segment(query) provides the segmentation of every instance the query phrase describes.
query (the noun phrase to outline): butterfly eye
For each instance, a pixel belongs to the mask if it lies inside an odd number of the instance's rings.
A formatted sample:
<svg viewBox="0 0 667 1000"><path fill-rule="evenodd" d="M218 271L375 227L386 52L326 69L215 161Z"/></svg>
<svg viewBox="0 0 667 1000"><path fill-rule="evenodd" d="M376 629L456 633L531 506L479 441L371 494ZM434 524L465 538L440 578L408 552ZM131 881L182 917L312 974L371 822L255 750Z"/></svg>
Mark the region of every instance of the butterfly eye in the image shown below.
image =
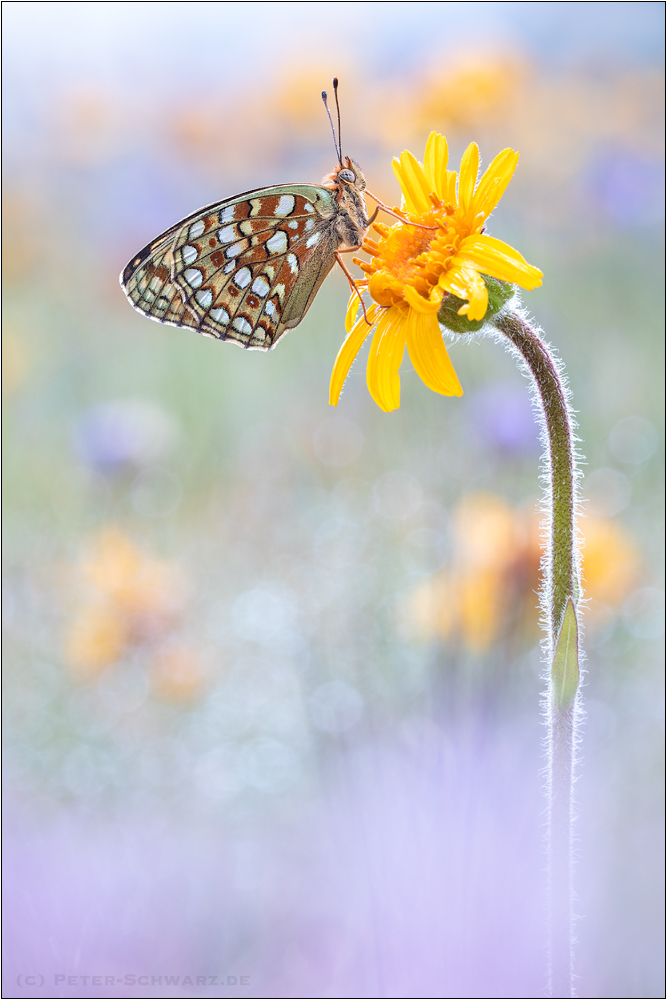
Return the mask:
<svg viewBox="0 0 667 1000"><path fill-rule="evenodd" d="M338 172L338 179L343 181L350 182L355 182L356 176L353 171L347 169L343 169Z"/></svg>

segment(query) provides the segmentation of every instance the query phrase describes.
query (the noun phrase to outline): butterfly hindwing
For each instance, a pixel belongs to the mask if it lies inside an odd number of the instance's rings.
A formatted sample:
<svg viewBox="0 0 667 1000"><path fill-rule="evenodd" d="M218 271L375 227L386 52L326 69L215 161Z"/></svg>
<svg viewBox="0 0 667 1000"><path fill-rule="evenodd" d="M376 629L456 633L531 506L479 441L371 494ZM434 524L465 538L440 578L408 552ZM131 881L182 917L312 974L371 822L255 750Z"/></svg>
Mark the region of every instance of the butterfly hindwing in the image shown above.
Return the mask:
<svg viewBox="0 0 667 1000"><path fill-rule="evenodd" d="M171 245L179 227L177 227L160 237L142 250L127 266L121 276L121 284L132 305L142 314L161 322L179 326L183 325L184 306L178 288L171 281L172 262L173 258Z"/></svg>
<svg viewBox="0 0 667 1000"><path fill-rule="evenodd" d="M284 331L297 325L306 313L318 289L334 263L338 242L332 225L338 208L330 191L317 185L293 184L252 191L198 211L163 234L137 255L123 272L121 283L132 304L143 314L164 323L189 327L217 339L234 341L246 347L266 350L273 346Z"/></svg>

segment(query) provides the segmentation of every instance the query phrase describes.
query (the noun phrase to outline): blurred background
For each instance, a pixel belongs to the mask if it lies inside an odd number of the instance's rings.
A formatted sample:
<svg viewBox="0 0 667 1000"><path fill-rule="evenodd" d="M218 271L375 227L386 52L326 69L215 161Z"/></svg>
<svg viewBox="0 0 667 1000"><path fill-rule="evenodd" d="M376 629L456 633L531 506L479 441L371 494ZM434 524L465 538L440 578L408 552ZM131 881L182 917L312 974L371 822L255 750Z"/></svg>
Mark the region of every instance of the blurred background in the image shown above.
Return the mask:
<svg viewBox="0 0 667 1000"><path fill-rule="evenodd" d="M419 158L430 129L446 133L455 163L473 138L486 165L506 145L521 151L518 171L489 228L545 272L544 287L523 297L567 365L585 458L586 710L578 784L577 971L582 997L660 997L662 985L662 743L663 3L12 3L4 3L4 319L6 992L11 996L540 997L544 988L543 816L538 612L540 453L526 382L501 347L483 338L450 346L465 396L447 399L430 393L404 361L400 411L381 414L365 388L365 351L354 365L337 411L328 406L328 380L344 331L347 282L333 272L302 325L265 356L153 323L132 311L117 283L120 270L147 241L198 207L262 185L319 179L336 161L319 94L339 75L344 150L360 162L372 189L393 205L399 198L390 160L408 146Z"/></svg>

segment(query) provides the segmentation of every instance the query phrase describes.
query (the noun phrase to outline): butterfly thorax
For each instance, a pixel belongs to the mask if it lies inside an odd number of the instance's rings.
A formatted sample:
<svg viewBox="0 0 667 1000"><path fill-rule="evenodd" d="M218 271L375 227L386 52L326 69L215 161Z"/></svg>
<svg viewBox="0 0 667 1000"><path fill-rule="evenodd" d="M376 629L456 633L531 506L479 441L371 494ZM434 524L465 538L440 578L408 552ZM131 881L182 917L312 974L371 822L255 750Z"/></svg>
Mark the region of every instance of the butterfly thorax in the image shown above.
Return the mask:
<svg viewBox="0 0 667 1000"><path fill-rule="evenodd" d="M333 192L338 205L338 211L335 222L335 231L338 238L339 249L360 247L368 229L368 218L367 209L363 193L366 187L365 177L358 164L349 157L345 157L345 162L323 179L322 186Z"/></svg>

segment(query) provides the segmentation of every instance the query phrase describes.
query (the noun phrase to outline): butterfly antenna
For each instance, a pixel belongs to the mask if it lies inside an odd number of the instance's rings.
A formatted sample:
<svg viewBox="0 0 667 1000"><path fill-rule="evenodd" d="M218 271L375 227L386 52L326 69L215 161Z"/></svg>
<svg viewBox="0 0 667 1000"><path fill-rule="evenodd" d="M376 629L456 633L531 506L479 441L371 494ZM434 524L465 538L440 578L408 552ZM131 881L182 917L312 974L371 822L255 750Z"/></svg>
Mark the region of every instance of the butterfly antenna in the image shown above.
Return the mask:
<svg viewBox="0 0 667 1000"><path fill-rule="evenodd" d="M339 145L337 144L335 131L327 101L327 92L323 90L321 95L330 124L335 148L341 167L343 166ZM334 79L334 86L336 92L338 79ZM337 101L337 93L336 95L336 103Z"/></svg>
<svg viewBox="0 0 667 1000"><path fill-rule="evenodd" d="M342 156L341 158L342 150L341 127L341 120L338 96L338 88L339 82L337 77L334 77L332 81L333 85L337 111L338 135L339 157L342 167Z"/></svg>

